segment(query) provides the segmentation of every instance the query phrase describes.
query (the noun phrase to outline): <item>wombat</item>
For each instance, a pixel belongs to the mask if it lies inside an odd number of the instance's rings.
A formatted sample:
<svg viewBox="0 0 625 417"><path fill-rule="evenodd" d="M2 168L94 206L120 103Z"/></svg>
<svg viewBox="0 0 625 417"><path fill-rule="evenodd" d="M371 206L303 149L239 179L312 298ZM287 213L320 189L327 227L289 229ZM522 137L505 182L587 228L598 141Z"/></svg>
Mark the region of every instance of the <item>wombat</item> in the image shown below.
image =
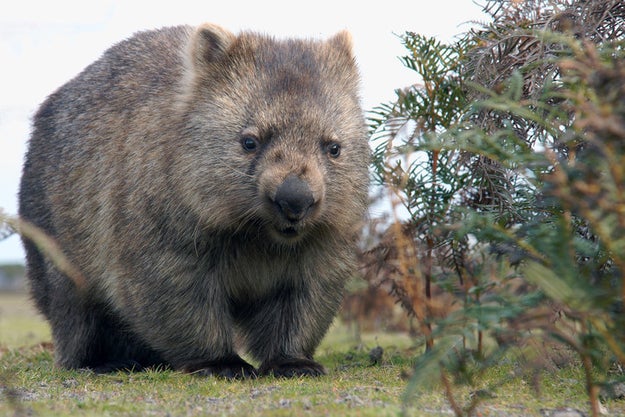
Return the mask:
<svg viewBox="0 0 625 417"><path fill-rule="evenodd" d="M196 28L183 26L140 32L110 48L102 57L46 99L36 114L19 190L19 215L51 235L86 279L82 287L58 271L31 240L24 238L31 295L51 325L57 365L68 368L90 368L100 372L161 366L183 371L234 378L272 374L277 376L322 375L325 369L312 356L340 306L345 279L353 273L358 236L368 200L369 147L359 95L359 77L348 33L341 32L326 40L277 39L257 33L236 34L209 23ZM245 351L258 368L241 359Z"/></svg>

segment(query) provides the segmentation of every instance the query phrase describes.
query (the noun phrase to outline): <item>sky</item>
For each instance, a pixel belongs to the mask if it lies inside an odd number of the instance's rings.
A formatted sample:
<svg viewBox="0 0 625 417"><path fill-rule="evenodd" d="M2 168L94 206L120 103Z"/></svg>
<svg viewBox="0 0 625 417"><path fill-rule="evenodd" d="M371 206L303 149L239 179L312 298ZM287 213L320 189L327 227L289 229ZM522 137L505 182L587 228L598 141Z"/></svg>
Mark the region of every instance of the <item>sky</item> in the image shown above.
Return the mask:
<svg viewBox="0 0 625 417"><path fill-rule="evenodd" d="M433 2L421 0L387 0L376 2L325 0L303 2L270 0L256 1L200 1L178 0L171 2L106 0L102 1L69 0L39 1L22 0L2 9L0 22L0 209L9 214L17 214L17 193L22 164L30 132L32 115L47 96L99 57L107 48L137 31L181 24L197 25L203 22L213 22L233 32L249 30L271 34L279 37L327 38L344 28L351 32L362 79L362 103L365 111L393 99L394 89L417 83L413 73L402 66L398 58L405 53L398 35L410 31L437 38L443 42L452 42L458 34L468 30L472 22L485 20L480 5L472 0L438 0ZM16 235L0 242L0 263L24 261L23 249Z"/></svg>

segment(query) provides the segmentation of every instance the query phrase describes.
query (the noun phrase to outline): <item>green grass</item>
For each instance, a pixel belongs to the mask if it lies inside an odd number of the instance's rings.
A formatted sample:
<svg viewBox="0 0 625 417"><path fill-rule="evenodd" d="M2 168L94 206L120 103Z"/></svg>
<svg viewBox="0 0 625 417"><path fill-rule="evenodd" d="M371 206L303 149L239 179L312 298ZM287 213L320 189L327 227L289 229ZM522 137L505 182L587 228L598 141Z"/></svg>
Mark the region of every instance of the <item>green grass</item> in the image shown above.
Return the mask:
<svg viewBox="0 0 625 417"><path fill-rule="evenodd" d="M319 416L451 416L451 411L440 384L433 384L433 388L416 390L410 380L413 359L417 352L411 348L412 341L405 335L381 334L365 334L359 343L345 326L336 325L319 348L317 358L327 367L328 375L317 379L306 378L287 380L271 378L231 382L213 378L203 378L168 370L100 375L88 372L63 370L54 367L49 330L41 317L35 314L25 296L0 294L0 416L169 416ZM532 381L513 376L518 365L511 361L489 369L482 383L470 388L454 387L454 395L460 404L468 404L471 391L487 388L492 395L477 408L481 416L542 416L540 410L569 406L589 413L581 369L574 366L544 374L538 395ZM385 350L382 364L370 365L369 349L381 345ZM605 404L612 415L625 415L625 405L622 401ZM506 381L501 386L488 386L494 381Z"/></svg>
<svg viewBox="0 0 625 417"><path fill-rule="evenodd" d="M25 294L19 293L6 293L0 292L0 348L13 348L32 345L51 340L50 331L49 327L45 322L42 317L35 312L32 302Z"/></svg>

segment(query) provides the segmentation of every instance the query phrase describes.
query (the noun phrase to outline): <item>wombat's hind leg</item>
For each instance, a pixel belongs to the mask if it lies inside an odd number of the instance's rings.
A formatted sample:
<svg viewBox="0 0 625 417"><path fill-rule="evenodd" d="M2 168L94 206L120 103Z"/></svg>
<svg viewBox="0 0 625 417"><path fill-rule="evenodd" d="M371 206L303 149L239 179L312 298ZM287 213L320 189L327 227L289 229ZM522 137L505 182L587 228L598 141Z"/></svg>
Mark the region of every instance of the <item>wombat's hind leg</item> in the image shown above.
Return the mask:
<svg viewBox="0 0 625 417"><path fill-rule="evenodd" d="M272 375L276 377L282 377L289 378L303 376L313 376L313 377L325 375L324 367L320 364L310 359L290 358L285 359L275 360L263 364L259 369L259 375Z"/></svg>
<svg viewBox="0 0 625 417"><path fill-rule="evenodd" d="M201 362L186 365L183 370L190 373L201 376L214 376L229 379L239 379L254 378L258 375L256 369L237 355L223 359Z"/></svg>
<svg viewBox="0 0 625 417"><path fill-rule="evenodd" d="M117 335L113 336L110 332L108 335L109 341L103 342L100 346L96 348L97 353L93 355L90 362L86 367L98 374L110 373L119 371L126 372L141 372L151 369L167 369L171 366L165 361L155 352L141 343L136 341L135 337L127 334ZM119 344L115 347L105 345L115 343Z"/></svg>
<svg viewBox="0 0 625 417"><path fill-rule="evenodd" d="M74 289L68 287L64 298L60 297L58 292L53 297L49 316L54 340L56 361L59 366L71 369L78 369L83 368L90 369L97 373L107 373L121 370L130 371L141 371L154 366L167 366L167 364L157 352L148 346L103 305L91 302L77 295Z"/></svg>
<svg viewBox="0 0 625 417"><path fill-rule="evenodd" d="M119 371L132 372L139 372L154 367L165 368L169 366L160 354L146 344L119 319L104 307L93 310L97 318L91 344L91 348L88 356L89 360L87 367L98 373L106 373Z"/></svg>

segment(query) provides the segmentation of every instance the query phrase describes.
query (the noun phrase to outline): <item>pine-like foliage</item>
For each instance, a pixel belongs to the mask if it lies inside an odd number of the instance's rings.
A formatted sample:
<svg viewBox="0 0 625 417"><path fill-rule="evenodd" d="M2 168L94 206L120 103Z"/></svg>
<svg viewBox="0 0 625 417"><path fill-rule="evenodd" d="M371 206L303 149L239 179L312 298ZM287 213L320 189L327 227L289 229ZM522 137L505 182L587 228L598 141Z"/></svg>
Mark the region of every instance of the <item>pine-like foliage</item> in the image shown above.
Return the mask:
<svg viewBox="0 0 625 417"><path fill-rule="evenodd" d="M430 372L437 372L457 415L472 413L478 397L462 405L454 398L449 375L470 384L491 365L512 351L529 361L528 345L547 349L533 354L535 358L549 359L558 344L574 354L586 371L593 416L598 414L598 386L606 380L596 378L595 368L606 372L612 365L625 363L625 149L625 3L614 0L542 0L524 1L490 0L484 6L493 21L467 33L452 46L410 32L401 37L408 53L402 60L405 66L415 71L416 84L397 91L396 101L376 108L369 118L374 148L374 178L387 189L397 216L377 245L363 255L366 275L371 282L390 282L393 295L419 323L426 349L417 366L414 382L432 380Z"/></svg>

